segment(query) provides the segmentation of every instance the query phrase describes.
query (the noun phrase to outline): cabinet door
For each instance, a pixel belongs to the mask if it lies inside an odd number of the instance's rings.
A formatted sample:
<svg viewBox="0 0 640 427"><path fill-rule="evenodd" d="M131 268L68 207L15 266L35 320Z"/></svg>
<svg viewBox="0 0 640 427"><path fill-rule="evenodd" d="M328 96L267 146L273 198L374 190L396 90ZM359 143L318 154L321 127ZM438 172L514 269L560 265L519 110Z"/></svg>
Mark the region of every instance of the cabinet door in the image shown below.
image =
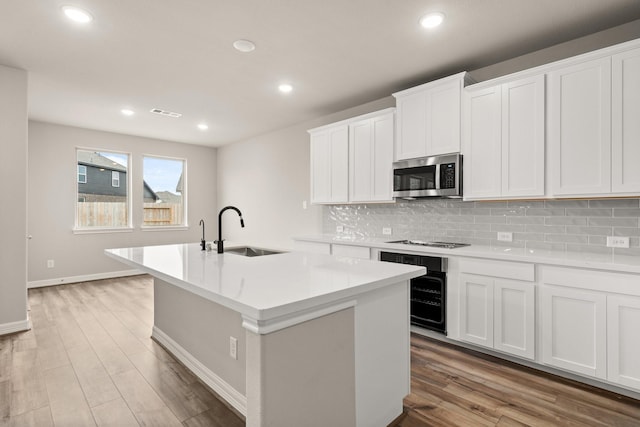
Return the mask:
<svg viewBox="0 0 640 427"><path fill-rule="evenodd" d="M551 190L553 195L607 194L611 191L611 65L610 57L577 64L549 73L549 139L551 170Z"/></svg>
<svg viewBox="0 0 640 427"><path fill-rule="evenodd" d="M543 285L541 291L542 341L542 359L543 363L570 371L603 379L606 377L606 295L601 293L558 286Z"/></svg>
<svg viewBox="0 0 640 427"><path fill-rule="evenodd" d="M460 298L461 303L460 308L460 338L465 341L491 348L492 348L494 343L493 336L493 331L494 327L493 322L494 316L493 297L493 279L486 277L467 274L460 274Z"/></svg>
<svg viewBox="0 0 640 427"><path fill-rule="evenodd" d="M640 167L638 167L638 159L640 159L640 49L636 49L613 56L612 61L612 189L613 193L640 193Z"/></svg>
<svg viewBox="0 0 640 427"><path fill-rule="evenodd" d="M341 203L348 202L348 126L344 125L311 134L311 203Z"/></svg>
<svg viewBox="0 0 640 427"><path fill-rule="evenodd" d="M370 200L373 190L373 170L372 165L374 157L373 130L373 123L371 119L367 119L350 125L349 130L349 200L360 202Z"/></svg>
<svg viewBox="0 0 640 427"><path fill-rule="evenodd" d="M535 359L535 286L533 282L527 282L497 279L494 282L494 348L500 351L533 360Z"/></svg>
<svg viewBox="0 0 640 427"><path fill-rule="evenodd" d="M610 381L614 382L640 390L640 298L620 295L609 295L607 299L607 303L608 375Z"/></svg>
<svg viewBox="0 0 640 427"><path fill-rule="evenodd" d="M320 133L312 134L310 138L310 147L311 157L310 161L311 171L311 203L326 203L331 201L331 146L329 142L329 132L322 132Z"/></svg>
<svg viewBox="0 0 640 427"><path fill-rule="evenodd" d="M387 201L393 200L392 193L392 174L394 131L394 113L390 113L360 121L350 125L349 148L349 184L350 188L349 201L356 202Z"/></svg>
<svg viewBox="0 0 640 427"><path fill-rule="evenodd" d="M502 85L502 196L513 196L525 197L545 196L544 180L545 104L545 75L535 77L507 83Z"/></svg>
<svg viewBox="0 0 640 427"><path fill-rule="evenodd" d="M426 156L426 135L427 97L424 91L399 96L396 100L397 115L398 117L396 141L396 160L400 160Z"/></svg>
<svg viewBox="0 0 640 427"><path fill-rule="evenodd" d="M461 87L462 85L459 79L451 82L434 87L427 92L426 133L426 151L428 156L460 152L460 132L461 110Z"/></svg>
<svg viewBox="0 0 640 427"><path fill-rule="evenodd" d="M395 137L395 114L392 112L373 119L373 159L372 163L373 175L372 179L373 187L370 199L372 201L393 201L393 153Z"/></svg>
<svg viewBox="0 0 640 427"><path fill-rule="evenodd" d="M465 91L463 106L465 128L463 132L464 146L464 199L489 198L501 197L501 86L497 86L475 91Z"/></svg>

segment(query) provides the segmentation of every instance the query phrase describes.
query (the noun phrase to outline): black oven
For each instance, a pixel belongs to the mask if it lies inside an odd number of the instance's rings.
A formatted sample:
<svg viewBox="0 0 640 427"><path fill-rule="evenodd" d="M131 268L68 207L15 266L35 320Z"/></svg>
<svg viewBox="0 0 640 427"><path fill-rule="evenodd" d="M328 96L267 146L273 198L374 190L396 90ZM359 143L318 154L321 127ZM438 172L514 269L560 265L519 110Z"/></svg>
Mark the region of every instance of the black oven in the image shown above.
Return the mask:
<svg viewBox="0 0 640 427"><path fill-rule="evenodd" d="M446 258L387 252L380 252L380 260L390 262L422 266L426 267L427 274L410 280L410 312L411 324L446 334Z"/></svg>

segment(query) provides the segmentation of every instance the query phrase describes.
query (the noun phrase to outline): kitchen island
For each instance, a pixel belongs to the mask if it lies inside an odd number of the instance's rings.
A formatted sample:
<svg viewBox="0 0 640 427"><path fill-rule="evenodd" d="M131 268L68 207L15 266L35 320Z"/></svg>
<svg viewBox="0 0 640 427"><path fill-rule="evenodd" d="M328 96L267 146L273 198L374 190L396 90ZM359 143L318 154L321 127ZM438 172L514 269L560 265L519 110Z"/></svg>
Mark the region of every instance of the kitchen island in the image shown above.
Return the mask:
<svg viewBox="0 0 640 427"><path fill-rule="evenodd" d="M152 336L247 419L247 426L385 426L402 413L402 399L410 392L409 322L409 280L426 272L422 267L297 252L251 257L229 252L221 254L201 250L198 244L169 245L105 250L106 255L154 276L154 325Z"/></svg>

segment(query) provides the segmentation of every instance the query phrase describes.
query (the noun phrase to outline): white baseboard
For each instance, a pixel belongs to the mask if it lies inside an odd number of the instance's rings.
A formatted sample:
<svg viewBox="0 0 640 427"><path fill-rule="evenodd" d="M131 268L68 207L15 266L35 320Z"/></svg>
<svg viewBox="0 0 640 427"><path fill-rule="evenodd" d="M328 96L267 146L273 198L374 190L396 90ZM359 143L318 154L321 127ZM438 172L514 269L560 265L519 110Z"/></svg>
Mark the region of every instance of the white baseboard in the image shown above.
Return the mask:
<svg viewBox="0 0 640 427"><path fill-rule="evenodd" d="M29 318L21 321L0 324L0 335L2 335L31 330L31 323Z"/></svg>
<svg viewBox="0 0 640 427"><path fill-rule="evenodd" d="M139 270L123 270L125 271L120 271L100 273L85 275L58 278L27 282L27 288L29 289L64 284L98 280L122 277L145 274L145 273Z"/></svg>
<svg viewBox="0 0 640 427"><path fill-rule="evenodd" d="M189 369L202 381L224 399L239 412L246 417L247 411L247 404L246 397L209 369L181 346L162 331L153 325L152 333L152 337L165 347L166 349Z"/></svg>

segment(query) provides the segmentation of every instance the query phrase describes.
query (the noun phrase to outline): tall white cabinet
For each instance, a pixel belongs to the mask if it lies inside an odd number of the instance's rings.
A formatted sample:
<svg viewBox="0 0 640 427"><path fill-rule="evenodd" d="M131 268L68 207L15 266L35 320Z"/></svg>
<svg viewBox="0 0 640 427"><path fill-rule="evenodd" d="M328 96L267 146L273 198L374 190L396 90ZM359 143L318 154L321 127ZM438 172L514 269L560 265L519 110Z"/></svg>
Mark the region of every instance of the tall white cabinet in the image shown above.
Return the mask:
<svg viewBox="0 0 640 427"><path fill-rule="evenodd" d="M311 202L315 204L330 204L376 202L393 202L392 185L392 169L393 157L395 108L390 108L310 130L311 156L310 160Z"/></svg>
<svg viewBox="0 0 640 427"><path fill-rule="evenodd" d="M394 113L391 109L387 111L349 124L349 202L379 202L392 200L392 166L394 135Z"/></svg>
<svg viewBox="0 0 640 427"><path fill-rule="evenodd" d="M534 76L501 83L479 84L465 88L463 99L463 153L465 157L464 184L464 196L466 200L543 197L545 193L544 167L545 117L545 77L543 73Z"/></svg>
<svg viewBox="0 0 640 427"><path fill-rule="evenodd" d="M342 203L348 201L348 176L349 130L347 124L336 124L338 125L324 127L315 131L310 131L310 145L311 159L310 163L311 177L311 203Z"/></svg>
<svg viewBox="0 0 640 427"><path fill-rule="evenodd" d="M460 152L461 98L462 88L471 81L467 73L463 72L452 76L434 81L393 94L396 99L397 117L397 125L395 158L398 160Z"/></svg>
<svg viewBox="0 0 640 427"><path fill-rule="evenodd" d="M612 119L612 190L616 193L640 193L640 169L638 162L640 155L640 48L612 56Z"/></svg>
<svg viewBox="0 0 640 427"><path fill-rule="evenodd" d="M569 65L549 73L549 139L552 195L577 195L607 193L611 191L611 59L607 57Z"/></svg>

